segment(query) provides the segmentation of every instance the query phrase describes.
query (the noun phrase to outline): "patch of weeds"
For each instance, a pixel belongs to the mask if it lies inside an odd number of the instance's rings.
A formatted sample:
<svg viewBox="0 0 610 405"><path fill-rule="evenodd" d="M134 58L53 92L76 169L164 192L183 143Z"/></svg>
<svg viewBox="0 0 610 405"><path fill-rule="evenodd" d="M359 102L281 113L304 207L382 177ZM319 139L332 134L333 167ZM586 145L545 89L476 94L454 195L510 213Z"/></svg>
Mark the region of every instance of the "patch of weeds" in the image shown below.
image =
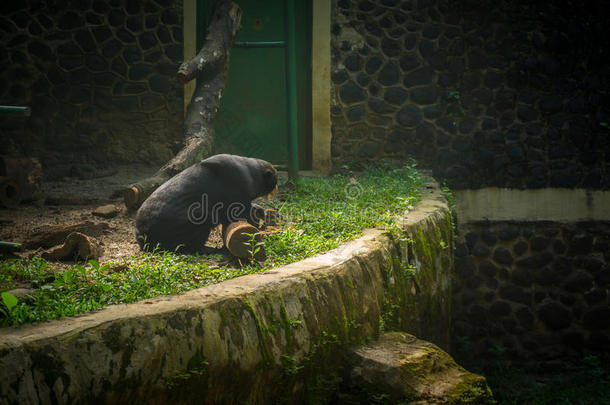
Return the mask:
<svg viewBox="0 0 610 405"><path fill-rule="evenodd" d="M528 404L553 405L557 404L574 405L597 404L610 404L610 372L601 365L599 359L594 356L586 356L579 361L573 362L566 362L560 370L549 372L543 365L536 363L527 364L522 366L512 366L507 362L499 362L483 367L481 374L485 376L498 404Z"/></svg>

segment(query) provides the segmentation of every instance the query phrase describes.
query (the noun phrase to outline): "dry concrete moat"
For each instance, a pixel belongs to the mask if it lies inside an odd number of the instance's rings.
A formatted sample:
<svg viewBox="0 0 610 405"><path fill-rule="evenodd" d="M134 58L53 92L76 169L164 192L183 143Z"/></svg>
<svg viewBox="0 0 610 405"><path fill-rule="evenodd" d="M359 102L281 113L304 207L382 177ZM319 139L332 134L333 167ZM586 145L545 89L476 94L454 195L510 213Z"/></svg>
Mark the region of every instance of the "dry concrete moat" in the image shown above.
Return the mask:
<svg viewBox="0 0 610 405"><path fill-rule="evenodd" d="M401 221L401 230L392 233L379 229L366 230L363 236L329 252L260 274L241 277L176 296L167 296L140 303L111 306L96 312L34 325L7 328L0 331L0 404L90 403L277 403L330 402L353 395L359 398L386 392L401 400L457 403L468 398L488 401L491 397L484 380L463 370L439 347L448 349L449 343L453 230L449 210L437 187L428 185L422 202ZM374 383L379 370L366 374L371 362L361 358L369 366L349 369L359 354L349 349L374 342L382 331L400 330L431 341L438 346L401 335L390 341L411 348L408 361L392 370L382 365L384 375L391 375L398 388ZM414 370L413 381L400 370ZM401 357L394 346L389 345L389 353ZM373 345L382 352L383 339Z"/></svg>

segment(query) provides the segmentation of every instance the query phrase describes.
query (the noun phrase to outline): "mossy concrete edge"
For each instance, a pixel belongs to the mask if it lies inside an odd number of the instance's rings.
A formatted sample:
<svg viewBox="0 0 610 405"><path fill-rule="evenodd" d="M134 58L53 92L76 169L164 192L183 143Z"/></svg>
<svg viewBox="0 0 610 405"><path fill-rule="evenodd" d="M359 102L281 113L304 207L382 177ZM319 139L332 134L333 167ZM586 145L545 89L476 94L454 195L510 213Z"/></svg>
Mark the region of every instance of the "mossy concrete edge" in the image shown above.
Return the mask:
<svg viewBox="0 0 610 405"><path fill-rule="evenodd" d="M244 276L175 296L167 296L132 304L111 306L95 312L34 325L0 329L0 404L57 403L264 403L273 398L296 398L294 393L301 392L304 384L300 370L315 361L329 341L337 347L361 344L377 336L380 329L389 326L410 332L446 348L448 344L452 232L449 209L436 184L431 182L425 187L423 201L401 219L400 229L389 232L379 229L364 230L363 236L329 252L260 274Z"/></svg>

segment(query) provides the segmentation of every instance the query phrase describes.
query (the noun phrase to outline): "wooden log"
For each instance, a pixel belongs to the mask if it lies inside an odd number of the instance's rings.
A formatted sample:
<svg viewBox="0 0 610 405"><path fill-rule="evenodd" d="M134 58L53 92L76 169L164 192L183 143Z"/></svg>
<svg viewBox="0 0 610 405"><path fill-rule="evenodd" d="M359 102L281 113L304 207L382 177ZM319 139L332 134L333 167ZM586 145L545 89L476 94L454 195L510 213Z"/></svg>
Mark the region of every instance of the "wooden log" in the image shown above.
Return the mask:
<svg viewBox="0 0 610 405"><path fill-rule="evenodd" d="M83 259L81 260L97 259L102 255L103 250L99 242L94 238L78 232L72 232L67 236L65 241L62 245L54 247L42 253L41 257L47 260L55 260L62 261Z"/></svg>
<svg viewBox="0 0 610 405"><path fill-rule="evenodd" d="M0 176L0 204L7 208L16 208L21 201L21 191L19 186L15 180L6 176Z"/></svg>
<svg viewBox="0 0 610 405"><path fill-rule="evenodd" d="M42 172L42 167L38 159L34 158L13 157L5 156L0 156L0 176L5 176L14 180L19 185L20 201L27 201L37 199L41 196Z"/></svg>
<svg viewBox="0 0 610 405"><path fill-rule="evenodd" d="M0 241L0 253L8 253L22 251L24 250L23 245L19 243L13 242Z"/></svg>
<svg viewBox="0 0 610 405"><path fill-rule="evenodd" d="M253 259L259 261L264 261L266 258L266 253L263 244L256 246L262 240L262 236L257 228L245 221L240 221L229 224L226 230L223 228L223 241L228 250L236 257L247 259ZM253 242L251 235L255 235Z"/></svg>
<svg viewBox="0 0 610 405"><path fill-rule="evenodd" d="M206 37L206 44L195 57L181 65L177 74L178 79L181 83L185 84L194 79L200 72L209 71L220 70L224 61L228 59L231 49L233 39L241 27L239 23L238 24L232 23L237 21L241 22L241 10L237 4L227 1L217 7L207 32ZM232 32L230 37L224 34L229 30ZM227 22L231 25L227 26Z"/></svg>
<svg viewBox="0 0 610 405"><path fill-rule="evenodd" d="M101 235L110 229L109 225L105 222L95 223L91 221L85 221L80 223L43 226L33 231L24 243L24 246L29 249L44 248L52 247L63 243L69 234L76 232L91 236L96 237Z"/></svg>
<svg viewBox="0 0 610 405"><path fill-rule="evenodd" d="M235 3L225 0L218 3L206 35L206 41L197 56L191 60L181 65L178 72L179 81L186 82L197 76L197 85L187 109L187 115L185 119L184 145L177 155L162 167L151 177L130 185L124 192L124 204L131 209L137 209L152 192L166 181L186 168L214 153L214 135L213 122L217 114L218 108L226 82L233 39L241 27L241 10Z"/></svg>

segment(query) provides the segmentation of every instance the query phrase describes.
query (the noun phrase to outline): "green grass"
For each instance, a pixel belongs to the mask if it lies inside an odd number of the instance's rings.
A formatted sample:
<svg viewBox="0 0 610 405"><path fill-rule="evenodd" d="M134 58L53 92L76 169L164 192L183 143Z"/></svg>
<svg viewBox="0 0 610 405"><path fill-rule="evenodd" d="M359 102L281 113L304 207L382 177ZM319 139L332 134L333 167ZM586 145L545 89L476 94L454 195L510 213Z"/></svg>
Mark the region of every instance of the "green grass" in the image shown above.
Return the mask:
<svg viewBox="0 0 610 405"><path fill-rule="evenodd" d="M495 397L499 404L530 405L587 405L592 404L599 405L610 404L610 374L601 366L598 357L588 356L577 362L567 363L560 369L552 373L540 366L533 365L521 367L508 367L504 365L497 365L493 367L487 367L481 374L485 375Z"/></svg>
<svg viewBox="0 0 610 405"><path fill-rule="evenodd" d="M284 219L278 232L266 236L264 243L268 259L263 263L252 263L241 267L217 266L210 257L195 255L183 255L171 252L157 253L144 253L100 266L96 261L77 265L59 272L55 265L35 256L30 259L11 259L0 261L0 291L7 291L23 283L29 284L33 289L32 294L16 300L4 292L0 304L0 326L37 322L94 310L108 305L146 300L161 295L177 294L239 276L264 271L271 268L301 260L334 248L361 235L364 228L381 226L391 228L397 216L406 212L418 201L422 180L412 164L403 168L383 167L370 167L355 178L339 174L328 178L301 178L289 192L282 192L281 199L269 201L266 205L279 211Z"/></svg>

